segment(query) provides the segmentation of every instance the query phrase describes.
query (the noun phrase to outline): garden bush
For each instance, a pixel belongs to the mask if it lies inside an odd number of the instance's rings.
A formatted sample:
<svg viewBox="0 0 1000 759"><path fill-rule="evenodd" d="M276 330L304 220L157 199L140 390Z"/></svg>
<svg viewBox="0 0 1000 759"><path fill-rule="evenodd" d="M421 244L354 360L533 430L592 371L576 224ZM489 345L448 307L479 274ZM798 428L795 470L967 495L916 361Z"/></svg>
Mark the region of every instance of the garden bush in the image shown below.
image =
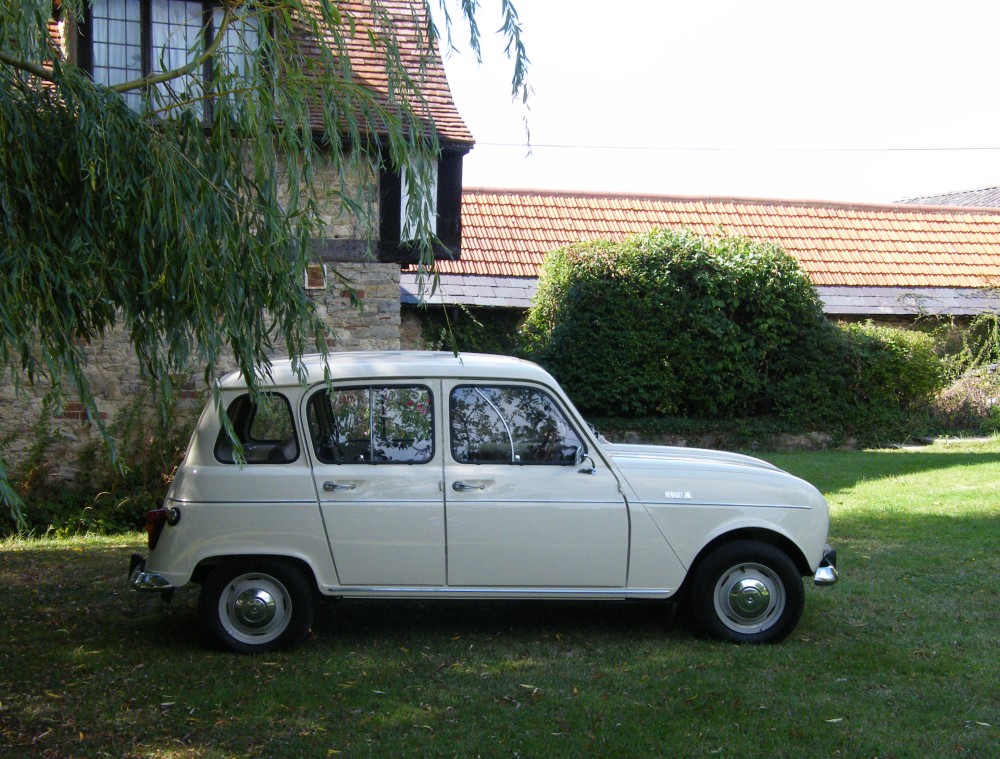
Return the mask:
<svg viewBox="0 0 1000 759"><path fill-rule="evenodd" d="M944 366L936 351L936 340L926 333L870 324L839 325L823 322L803 332L803 339L795 344L776 366L775 380L768 389L770 407L781 418L795 422L801 428L828 431L855 438L869 445L928 431L928 412L946 378Z"/></svg>
<svg viewBox="0 0 1000 759"><path fill-rule="evenodd" d="M776 246L739 237L702 238L686 232L656 231L621 242L588 242L551 252L545 261L536 301L521 331L523 353L550 369L586 415L628 418L670 416L709 420L771 417L801 431L824 431L872 443L890 436L904 436L927 422L928 407L945 380L944 366L935 351L935 339L924 333L867 324L836 326L825 318L815 288L797 261Z"/></svg>
<svg viewBox="0 0 1000 759"><path fill-rule="evenodd" d="M940 324L934 332L938 337L949 382L947 387L938 394L932 406L931 416L935 429L951 434L995 434L1000 431L1000 318L997 313L982 313L961 329L953 323Z"/></svg>
<svg viewBox="0 0 1000 759"><path fill-rule="evenodd" d="M605 414L609 409L621 416L672 414L718 418L766 413L767 390L775 362L800 338L803 327L823 321L821 306L808 278L796 260L776 246L739 237L704 238L685 232L663 230L637 236L620 243L600 242L585 243L551 252L545 261L534 308L530 311L522 333L524 352L550 369L585 411Z"/></svg>
<svg viewBox="0 0 1000 759"><path fill-rule="evenodd" d="M954 380L936 398L932 405L931 416L935 429L941 432L952 434L997 434L1000 430L1000 376L992 367L979 370L974 370Z"/></svg>
<svg viewBox="0 0 1000 759"><path fill-rule="evenodd" d="M184 451L197 417L197 404L185 404L182 409L175 401L165 411L138 398L117 413L109 426L109 432L115 440L120 466L113 461L102 441L96 440L83 446L77 456L75 477L70 480L56 476L59 434L53 429L49 415L44 412L30 434L30 450L24 461L12 473L12 481L25 503L23 513L29 534L64 536L74 534L123 532L139 529L143 524L146 511L161 506L173 472ZM19 530L5 507L0 514L0 535L11 535Z"/></svg>

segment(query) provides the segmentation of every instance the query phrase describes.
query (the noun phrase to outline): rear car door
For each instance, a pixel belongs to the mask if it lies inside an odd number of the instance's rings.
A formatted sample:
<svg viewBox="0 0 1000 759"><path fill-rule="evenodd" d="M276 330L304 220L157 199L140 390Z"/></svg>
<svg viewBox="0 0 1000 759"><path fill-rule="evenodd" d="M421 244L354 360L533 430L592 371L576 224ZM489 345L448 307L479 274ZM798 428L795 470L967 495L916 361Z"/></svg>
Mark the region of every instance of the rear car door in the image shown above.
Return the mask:
<svg viewBox="0 0 1000 759"><path fill-rule="evenodd" d="M436 382L401 382L345 383L314 388L304 399L306 420L311 443L314 482L338 577L342 585L390 587L443 586L445 582L445 528L441 479L442 469L436 406Z"/></svg>

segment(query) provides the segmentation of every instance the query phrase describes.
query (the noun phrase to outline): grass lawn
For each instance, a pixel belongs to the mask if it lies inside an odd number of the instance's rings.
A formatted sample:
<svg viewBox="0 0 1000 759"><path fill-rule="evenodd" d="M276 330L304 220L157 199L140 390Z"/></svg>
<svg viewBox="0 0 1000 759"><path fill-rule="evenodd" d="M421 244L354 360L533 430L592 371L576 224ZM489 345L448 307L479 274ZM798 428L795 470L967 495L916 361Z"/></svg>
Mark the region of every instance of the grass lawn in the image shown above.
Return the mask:
<svg viewBox="0 0 1000 759"><path fill-rule="evenodd" d="M129 553L144 549L142 536L0 542L0 756L227 757L423 756L500 757L662 756L669 757L997 757L1000 746L1000 442L896 451L804 453L765 456L819 486L832 504L831 542L838 548L842 582L830 589L809 588L801 625L783 645L744 648L698 639L654 605L523 603L346 602L319 606L312 639L295 652L243 657L211 650L198 630L194 593L180 592L169 606L124 589L124 575Z"/></svg>

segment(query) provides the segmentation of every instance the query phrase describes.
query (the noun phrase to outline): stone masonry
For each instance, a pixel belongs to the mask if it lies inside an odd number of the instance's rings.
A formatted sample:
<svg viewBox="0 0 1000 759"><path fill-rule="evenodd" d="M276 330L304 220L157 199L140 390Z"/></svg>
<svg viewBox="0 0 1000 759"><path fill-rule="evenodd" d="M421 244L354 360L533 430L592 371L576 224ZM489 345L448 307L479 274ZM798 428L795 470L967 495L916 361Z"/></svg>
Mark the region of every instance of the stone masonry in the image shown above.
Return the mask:
<svg viewBox="0 0 1000 759"><path fill-rule="evenodd" d="M311 266L305 287L333 334L329 347L334 351L365 350L395 350L400 348L400 265L367 260L363 254L350 262L324 261ZM40 394L25 390L17 393L9 381L0 383L0 452L15 472L41 436L45 441L49 466L58 476L72 477L80 450L99 439L96 427L70 389L59 406L44 413ZM327 200L323 214L328 240L356 241L358 249L365 250L367 236L377 227L377 179L364 169L363 160L346 187L331 162L317 169L316 180ZM102 419L107 425L136 398L151 392L125 332L117 331L98 344L86 346L87 374ZM180 380L182 401L192 407L188 412L196 414L206 387L202 369L194 365L189 376ZM343 213L339 192L350 192L358 201L358 207L368 210L369 218L355 218ZM347 287L333 272L338 272L356 293L362 304L360 309L352 305ZM47 424L44 433L38 426L44 418Z"/></svg>

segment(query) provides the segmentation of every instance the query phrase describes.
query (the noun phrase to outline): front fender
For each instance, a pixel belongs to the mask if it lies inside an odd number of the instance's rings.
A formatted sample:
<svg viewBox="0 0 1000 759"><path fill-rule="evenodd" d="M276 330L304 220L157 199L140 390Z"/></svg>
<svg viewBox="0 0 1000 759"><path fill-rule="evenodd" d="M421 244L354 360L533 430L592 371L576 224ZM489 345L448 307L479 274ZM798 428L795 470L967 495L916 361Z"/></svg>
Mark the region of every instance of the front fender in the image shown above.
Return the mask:
<svg viewBox="0 0 1000 759"><path fill-rule="evenodd" d="M728 536L738 534L769 533L797 548L801 555L792 557L799 565L801 557L811 573L820 565L827 539L828 519L826 513L820 514L815 508L712 506L691 506L672 504L657 504L645 506L654 522L688 571L706 547Z"/></svg>

